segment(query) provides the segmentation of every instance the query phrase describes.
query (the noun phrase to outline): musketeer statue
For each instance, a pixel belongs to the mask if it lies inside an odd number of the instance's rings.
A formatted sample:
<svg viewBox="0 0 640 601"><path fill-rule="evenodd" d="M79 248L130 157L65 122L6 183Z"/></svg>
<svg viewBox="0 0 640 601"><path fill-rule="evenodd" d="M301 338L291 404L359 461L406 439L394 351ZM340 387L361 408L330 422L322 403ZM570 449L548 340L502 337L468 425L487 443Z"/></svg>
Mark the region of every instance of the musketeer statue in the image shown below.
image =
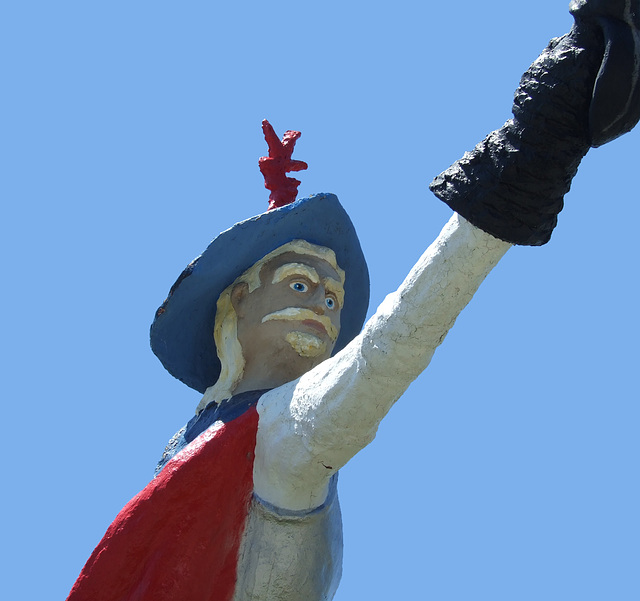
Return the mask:
<svg viewBox="0 0 640 601"><path fill-rule="evenodd" d="M156 314L151 330L152 350L171 374L203 395L195 415L169 442L153 480L120 512L89 559L70 594L69 601L316 601L332 599L341 577L342 534L336 482L340 468L373 439L380 422L409 385L428 365L434 352L491 269L513 244L542 245L549 240L578 165L590 147L602 145L632 129L640 117L640 0L573 0L570 9L576 21L571 32L551 43L525 73L515 94L512 118L432 182L431 189L455 213L397 290L388 296L365 325L369 291L368 269L352 223L334 194L320 194L295 201L298 182L285 174L307 166L291 158L298 132L287 132L281 142L267 122L262 123L270 154L259 162L271 193L268 211L225 230L183 271Z"/></svg>

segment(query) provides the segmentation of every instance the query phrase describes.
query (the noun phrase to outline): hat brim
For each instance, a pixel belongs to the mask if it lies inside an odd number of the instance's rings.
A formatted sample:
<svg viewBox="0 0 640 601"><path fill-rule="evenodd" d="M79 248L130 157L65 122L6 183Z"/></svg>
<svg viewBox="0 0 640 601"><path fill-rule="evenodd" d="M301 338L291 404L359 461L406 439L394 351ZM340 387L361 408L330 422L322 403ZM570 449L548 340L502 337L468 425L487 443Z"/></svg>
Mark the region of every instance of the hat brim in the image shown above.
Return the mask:
<svg viewBox="0 0 640 601"><path fill-rule="evenodd" d="M345 271L345 300L341 315L341 328L333 354L345 347L360 331L365 320L369 301L369 275L365 259L352 222L334 194L317 194L236 224L216 237L202 254L185 269L171 289L167 298L157 312L150 331L152 350L171 374L190 387L202 393L217 381L221 369L213 336L217 300L221 293L241 274L271 251L295 239L301 239L333 250L339 266Z"/></svg>

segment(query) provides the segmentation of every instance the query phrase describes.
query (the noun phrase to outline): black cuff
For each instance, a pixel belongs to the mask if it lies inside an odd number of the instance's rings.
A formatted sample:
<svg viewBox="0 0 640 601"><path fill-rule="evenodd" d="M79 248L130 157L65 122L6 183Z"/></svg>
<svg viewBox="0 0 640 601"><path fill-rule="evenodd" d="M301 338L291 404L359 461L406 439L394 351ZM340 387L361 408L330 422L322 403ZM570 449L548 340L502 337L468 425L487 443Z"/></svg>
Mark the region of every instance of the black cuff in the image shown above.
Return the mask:
<svg viewBox="0 0 640 601"><path fill-rule="evenodd" d="M557 215L563 207L563 197L568 192L581 160L590 147L588 120L589 106L596 76L603 52L602 38L595 29L590 29L587 34L574 28L571 33L554 40L524 74L515 95L513 109L514 117L500 129L493 132L471 152L434 179L430 186L435 195L476 226L504 241L522 245L542 245L548 241L557 222Z"/></svg>

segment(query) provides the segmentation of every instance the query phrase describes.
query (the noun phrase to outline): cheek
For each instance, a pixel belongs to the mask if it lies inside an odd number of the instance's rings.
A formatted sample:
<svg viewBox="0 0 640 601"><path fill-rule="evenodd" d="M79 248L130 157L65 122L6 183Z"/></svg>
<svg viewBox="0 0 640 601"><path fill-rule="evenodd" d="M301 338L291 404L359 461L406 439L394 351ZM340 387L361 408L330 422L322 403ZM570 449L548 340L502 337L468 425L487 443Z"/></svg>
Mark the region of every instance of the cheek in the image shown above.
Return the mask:
<svg viewBox="0 0 640 601"><path fill-rule="evenodd" d="M331 322L338 331L338 335L335 340L332 344L332 348L335 347L336 342L339 337L340 331L340 326L341 324L339 311L338 314L325 314L330 317L331 321Z"/></svg>
<svg viewBox="0 0 640 601"><path fill-rule="evenodd" d="M274 285L266 296L265 301L264 308L270 311L281 309L290 306L295 306L296 298L296 292L291 289L288 284L284 285Z"/></svg>
<svg viewBox="0 0 640 601"><path fill-rule="evenodd" d="M275 310L281 301L280 298L282 296L280 292L270 287L262 289L260 295L250 300L246 308L247 314L251 313L252 316L259 321L263 316Z"/></svg>

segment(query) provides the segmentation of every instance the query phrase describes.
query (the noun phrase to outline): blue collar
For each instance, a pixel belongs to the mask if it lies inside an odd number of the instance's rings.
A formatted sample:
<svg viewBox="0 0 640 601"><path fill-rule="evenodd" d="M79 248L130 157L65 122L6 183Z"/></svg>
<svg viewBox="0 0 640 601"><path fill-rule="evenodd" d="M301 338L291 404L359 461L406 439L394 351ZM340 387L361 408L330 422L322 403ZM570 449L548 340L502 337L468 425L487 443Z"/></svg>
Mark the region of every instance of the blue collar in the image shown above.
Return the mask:
<svg viewBox="0 0 640 601"><path fill-rule="evenodd" d="M220 421L227 424L243 414L249 409L257 404L259 398L270 389L263 390L249 391L232 396L231 398L220 403L213 401L208 404L200 413L196 415L181 429L171 438L166 447L162 456L155 469L156 476L170 459L216 422Z"/></svg>

